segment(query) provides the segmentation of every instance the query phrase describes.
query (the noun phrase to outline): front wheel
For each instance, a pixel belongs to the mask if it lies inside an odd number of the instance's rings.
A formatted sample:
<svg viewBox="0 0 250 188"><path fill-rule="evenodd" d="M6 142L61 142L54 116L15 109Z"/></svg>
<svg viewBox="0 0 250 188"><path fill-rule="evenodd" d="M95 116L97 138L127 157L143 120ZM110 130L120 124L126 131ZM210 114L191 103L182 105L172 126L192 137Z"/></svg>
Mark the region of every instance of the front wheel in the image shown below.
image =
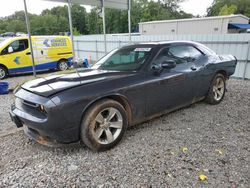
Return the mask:
<svg viewBox="0 0 250 188"><path fill-rule="evenodd" d="M102 100L93 105L87 112L84 116L81 126L81 138L84 144L92 150L97 151L102 151L107 150L115 146L122 138L127 128L128 122L126 112L123 106L119 103L113 100L108 99L106 100Z"/></svg>
<svg viewBox="0 0 250 188"><path fill-rule="evenodd" d="M58 70L63 71L67 70L69 67L68 62L66 60L62 60L58 62Z"/></svg>
<svg viewBox="0 0 250 188"><path fill-rule="evenodd" d="M226 84L225 80L226 80L225 76L221 74L216 74L211 84L208 94L206 98L206 102L210 104L216 104L220 103L223 99L225 94L226 88Z"/></svg>
<svg viewBox="0 0 250 188"><path fill-rule="evenodd" d="M8 73L6 69L5 68L0 66L0 80L6 78Z"/></svg>

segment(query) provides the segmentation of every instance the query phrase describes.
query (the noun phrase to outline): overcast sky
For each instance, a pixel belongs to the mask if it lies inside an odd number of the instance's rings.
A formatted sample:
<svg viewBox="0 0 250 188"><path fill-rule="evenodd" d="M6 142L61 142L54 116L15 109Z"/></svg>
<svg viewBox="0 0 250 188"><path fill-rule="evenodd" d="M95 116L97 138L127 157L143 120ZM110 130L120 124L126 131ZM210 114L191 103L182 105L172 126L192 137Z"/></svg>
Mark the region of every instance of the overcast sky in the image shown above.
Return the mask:
<svg viewBox="0 0 250 188"><path fill-rule="evenodd" d="M213 0L186 0L185 2L181 4L181 9L188 13L191 13L195 15L201 15L201 16L206 14L206 9L212 4ZM12 14L16 11L23 10L23 0L1 0L5 2L3 3L2 1L0 8L0 17L2 17L7 16ZM25 0L27 1L28 11L31 13L40 14L42 10L49 8L49 9L55 6L62 5L61 3L57 3L44 1L40 0ZM88 9L89 11L89 7L85 7Z"/></svg>

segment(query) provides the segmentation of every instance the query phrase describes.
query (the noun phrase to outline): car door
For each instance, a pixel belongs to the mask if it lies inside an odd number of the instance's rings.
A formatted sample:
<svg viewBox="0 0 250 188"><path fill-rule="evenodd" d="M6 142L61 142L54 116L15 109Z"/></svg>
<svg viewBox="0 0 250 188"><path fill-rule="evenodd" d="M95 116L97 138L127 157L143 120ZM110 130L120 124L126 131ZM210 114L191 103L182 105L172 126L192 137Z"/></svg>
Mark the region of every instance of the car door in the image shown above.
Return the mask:
<svg viewBox="0 0 250 188"><path fill-rule="evenodd" d="M166 110L169 110L190 104L196 96L198 79L196 79L197 72L197 68L195 65L196 61L198 61L202 58L203 54L198 50L191 45L183 44L178 44L176 45L172 45L168 47L163 48L152 62L151 69L148 73L147 99L146 112L147 116L154 115ZM176 62L176 67L171 69L161 69L161 63L168 60L172 60Z"/></svg>
<svg viewBox="0 0 250 188"><path fill-rule="evenodd" d="M190 93L188 94L190 95L183 96L189 101L191 96L192 97L192 101L195 101L199 99L203 96L204 96L204 91L205 85L209 85L207 83L207 74L206 67L208 60L208 56L195 46L191 44L180 44L182 45L177 45L170 48L170 52L171 56L177 59L177 65L174 70L175 71L184 73L188 73L186 76L190 84L186 84L186 94ZM192 90L188 89L192 87ZM182 62L183 63L178 63L178 62Z"/></svg>
<svg viewBox="0 0 250 188"><path fill-rule="evenodd" d="M202 51L203 55L194 62L193 68L195 68L196 75L195 77L197 85L196 84L197 91L196 95L197 99L199 99L205 96L206 96L210 86L210 83L213 77L213 71L208 67L212 64L210 63L218 60L214 58L214 56L210 52L206 53L204 51L201 47L201 50L199 45L198 47L195 47L201 51Z"/></svg>
<svg viewBox="0 0 250 188"><path fill-rule="evenodd" d="M10 43L7 47L2 50L1 55L3 57L4 61L8 68L10 73L14 73L31 71L32 70L31 63L32 65L32 61L29 49L28 43L28 39L19 39Z"/></svg>

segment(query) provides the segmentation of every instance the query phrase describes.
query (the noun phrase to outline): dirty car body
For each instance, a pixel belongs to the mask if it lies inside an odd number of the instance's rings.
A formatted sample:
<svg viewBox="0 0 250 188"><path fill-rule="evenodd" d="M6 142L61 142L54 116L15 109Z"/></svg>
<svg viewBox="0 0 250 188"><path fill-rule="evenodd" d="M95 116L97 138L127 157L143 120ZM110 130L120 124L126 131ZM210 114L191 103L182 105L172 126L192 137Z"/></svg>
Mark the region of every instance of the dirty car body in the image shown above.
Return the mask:
<svg viewBox="0 0 250 188"><path fill-rule="evenodd" d="M170 42L163 42L136 44L123 47L115 50L100 60L90 69L83 70L76 73L60 75L54 75L30 81L21 86L15 94L16 98L10 113L13 120L19 127L24 126L25 133L42 144L57 143L70 143L79 141L81 138L81 124L85 115L87 110L94 104L101 100L107 99L111 99L121 104L126 111L128 121L128 125L134 125L173 110L192 104L205 98L209 91L210 85L215 75L219 73L228 78L234 73L237 62L236 58L231 55L219 56L205 46L198 43L187 41L174 41ZM126 50L136 55L136 60L138 64L126 69L122 66L116 65L115 59L111 60L109 56L121 51L126 55ZM162 62L167 62L166 68L163 68ZM140 55L144 56L143 62L140 61ZM103 65L108 59L109 61L104 67ZM168 57L163 56L166 51ZM172 62L175 66L169 66ZM120 60L124 56L119 56Z"/></svg>

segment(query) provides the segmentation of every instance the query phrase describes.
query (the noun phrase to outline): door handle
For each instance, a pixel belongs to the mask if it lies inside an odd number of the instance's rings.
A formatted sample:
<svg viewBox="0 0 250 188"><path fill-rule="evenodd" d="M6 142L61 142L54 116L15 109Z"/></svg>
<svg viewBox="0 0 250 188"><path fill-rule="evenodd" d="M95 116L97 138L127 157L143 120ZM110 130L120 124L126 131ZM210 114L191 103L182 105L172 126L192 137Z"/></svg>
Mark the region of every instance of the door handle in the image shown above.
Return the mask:
<svg viewBox="0 0 250 188"><path fill-rule="evenodd" d="M193 71L197 70L197 68L192 66L191 69Z"/></svg>
<svg viewBox="0 0 250 188"><path fill-rule="evenodd" d="M26 55L31 55L31 52L27 52Z"/></svg>

